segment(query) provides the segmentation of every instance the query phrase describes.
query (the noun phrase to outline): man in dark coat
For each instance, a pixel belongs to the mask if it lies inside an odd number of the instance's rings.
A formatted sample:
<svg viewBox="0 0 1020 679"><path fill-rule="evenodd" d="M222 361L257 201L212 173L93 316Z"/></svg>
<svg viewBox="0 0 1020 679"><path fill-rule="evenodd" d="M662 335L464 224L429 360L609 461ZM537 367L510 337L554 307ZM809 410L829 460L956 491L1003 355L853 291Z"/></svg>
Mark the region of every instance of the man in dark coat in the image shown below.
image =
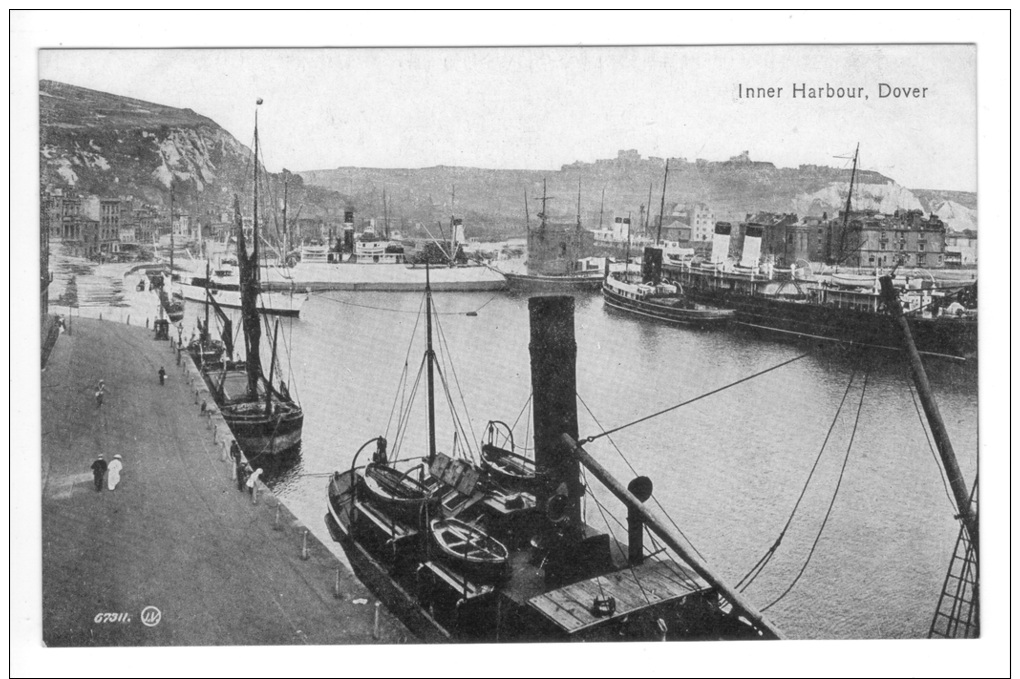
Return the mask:
<svg viewBox="0 0 1020 679"><path fill-rule="evenodd" d="M166 373L162 365L158 372L159 381L161 386L164 384Z"/></svg>
<svg viewBox="0 0 1020 679"><path fill-rule="evenodd" d="M107 464L102 455L99 455L96 460L92 463L91 467L94 477L95 488L97 492L101 492L105 475L107 471Z"/></svg>

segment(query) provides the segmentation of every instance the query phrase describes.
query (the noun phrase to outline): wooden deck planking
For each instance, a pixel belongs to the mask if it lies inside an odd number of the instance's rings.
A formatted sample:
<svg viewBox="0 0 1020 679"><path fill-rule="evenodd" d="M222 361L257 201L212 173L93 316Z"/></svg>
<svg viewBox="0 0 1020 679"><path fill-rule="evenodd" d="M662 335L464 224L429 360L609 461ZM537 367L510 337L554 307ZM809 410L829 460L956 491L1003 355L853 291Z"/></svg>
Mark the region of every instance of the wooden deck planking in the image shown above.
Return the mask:
<svg viewBox="0 0 1020 679"><path fill-rule="evenodd" d="M693 592L689 584L677 581L681 572L673 562L651 562L636 567L632 570L628 568L609 575L585 580L534 597L528 602L552 621L570 634L600 623L605 620L623 616L656 604L683 597ZM611 597L616 600L616 611L613 616L597 617L590 611L596 597Z"/></svg>

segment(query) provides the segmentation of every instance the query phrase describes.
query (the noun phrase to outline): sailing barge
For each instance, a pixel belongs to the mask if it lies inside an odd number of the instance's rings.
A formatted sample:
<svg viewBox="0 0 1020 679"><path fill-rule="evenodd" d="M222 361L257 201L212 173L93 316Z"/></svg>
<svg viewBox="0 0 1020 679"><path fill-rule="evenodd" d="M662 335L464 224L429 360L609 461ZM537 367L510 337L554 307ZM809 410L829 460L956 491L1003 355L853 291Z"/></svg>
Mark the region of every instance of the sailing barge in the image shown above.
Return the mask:
<svg viewBox="0 0 1020 679"><path fill-rule="evenodd" d="M202 374L221 414L248 459L252 460L262 455L277 455L294 449L300 444L303 426L303 408L292 398L283 380L277 385L272 381L279 365L277 360L279 320L273 328L271 361L268 373L263 370L261 355L262 320L259 313L258 302L260 293L259 202L259 141L256 115L254 139L254 202L250 251L247 242L239 199L235 196L234 203L242 329L245 343L245 357L243 362L230 361L232 351L229 326L223 336L228 346L228 360L204 367ZM221 320L228 326L226 315L210 295L207 301L212 304ZM208 317L204 333L208 335Z"/></svg>
<svg viewBox="0 0 1020 679"><path fill-rule="evenodd" d="M648 477L637 477L627 487L616 480L578 444L572 297L536 297L529 300L535 424L535 459L506 468L506 453L488 445L486 468L436 451L431 392L428 457L399 464L389 461L384 438L370 440L355 456L350 468L333 474L327 486L327 525L346 553L356 573L423 641L579 641L779 638L782 634L737 592L718 579L698 557L690 553L677 533L644 506L653 489ZM585 523L582 512L582 465L627 507L627 545ZM365 482L380 465L393 467L390 488L382 493ZM417 513L394 509L393 494L416 500ZM672 550L650 548L644 541L647 529ZM372 464L359 466L358 457L375 442ZM432 356L430 340L426 356L431 386Z"/></svg>

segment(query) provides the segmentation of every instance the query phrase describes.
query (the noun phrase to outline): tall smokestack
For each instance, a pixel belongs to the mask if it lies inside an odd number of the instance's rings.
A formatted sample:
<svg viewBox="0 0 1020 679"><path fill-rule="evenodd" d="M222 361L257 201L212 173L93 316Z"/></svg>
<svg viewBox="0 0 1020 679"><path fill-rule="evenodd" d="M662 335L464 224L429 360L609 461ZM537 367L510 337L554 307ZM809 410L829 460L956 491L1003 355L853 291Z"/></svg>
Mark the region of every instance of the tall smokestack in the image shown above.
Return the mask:
<svg viewBox="0 0 1020 679"><path fill-rule="evenodd" d="M558 518L568 519L577 526L581 523L580 499L583 492L581 487L579 464L562 444L562 434L566 433L576 438L578 430L576 394L576 345L574 333L574 298L569 296L530 297L529 306L531 334L530 341L532 388L534 402L535 458L538 469L548 481L540 491L539 506L549 506L549 499L564 485L568 493L556 501Z"/></svg>
<svg viewBox="0 0 1020 679"><path fill-rule="evenodd" d="M711 263L721 263L726 261L729 255L729 251L731 234L731 224L727 222L716 222L713 239L711 258Z"/></svg>
<svg viewBox="0 0 1020 679"><path fill-rule="evenodd" d="M761 243L763 232L763 227L759 225L746 225L743 248L740 266L751 268L757 266L760 258L761 247Z"/></svg>

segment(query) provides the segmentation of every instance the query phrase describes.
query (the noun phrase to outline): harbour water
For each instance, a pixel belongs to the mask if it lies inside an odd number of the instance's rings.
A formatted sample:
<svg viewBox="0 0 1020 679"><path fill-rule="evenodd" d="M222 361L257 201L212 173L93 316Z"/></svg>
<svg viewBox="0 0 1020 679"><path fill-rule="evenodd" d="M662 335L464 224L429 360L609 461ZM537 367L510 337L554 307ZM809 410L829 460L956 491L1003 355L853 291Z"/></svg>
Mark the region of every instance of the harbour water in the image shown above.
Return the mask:
<svg viewBox="0 0 1020 679"><path fill-rule="evenodd" d="M576 322L580 436L598 434L808 353L788 365L585 446L622 481L634 477L616 445L636 471L653 479L657 499L705 559L732 584L741 579L779 538L829 431L827 445L796 514L772 560L744 592L761 609L784 592L804 566L838 484L838 494L809 564L791 591L765 612L789 637L824 639L913 638L926 636L958 530L951 503L913 401L905 356L818 351L802 346L723 331L694 331L638 320L606 309L598 294L577 297ZM301 453L263 477L303 522L329 541L324 523L326 474L350 465L353 454L367 439L384 434L394 447L401 402L412 390L424 350L420 294L331 292L311 295L298 320L281 319L284 372L306 413ZM503 293L437 293L439 364L465 428L478 439L490 419L514 423L518 445L527 440L530 372L527 298ZM134 291L138 275L120 278L122 269L56 260L53 265L58 284L75 273L79 306L72 313L142 323L155 316L155 293ZM971 366L930 361L929 376L968 485L973 482L977 461L977 370ZM422 455L427 447L423 379L399 451L406 456ZM439 449L449 452L455 440L439 377L437 421ZM588 502L587 521L598 529L607 527L597 504ZM184 326L187 337L203 309L188 302ZM592 481L599 502L623 517L617 502ZM626 531L610 519L609 528L623 539ZM854 383L837 415L852 374ZM54 285L54 301L67 286Z"/></svg>

